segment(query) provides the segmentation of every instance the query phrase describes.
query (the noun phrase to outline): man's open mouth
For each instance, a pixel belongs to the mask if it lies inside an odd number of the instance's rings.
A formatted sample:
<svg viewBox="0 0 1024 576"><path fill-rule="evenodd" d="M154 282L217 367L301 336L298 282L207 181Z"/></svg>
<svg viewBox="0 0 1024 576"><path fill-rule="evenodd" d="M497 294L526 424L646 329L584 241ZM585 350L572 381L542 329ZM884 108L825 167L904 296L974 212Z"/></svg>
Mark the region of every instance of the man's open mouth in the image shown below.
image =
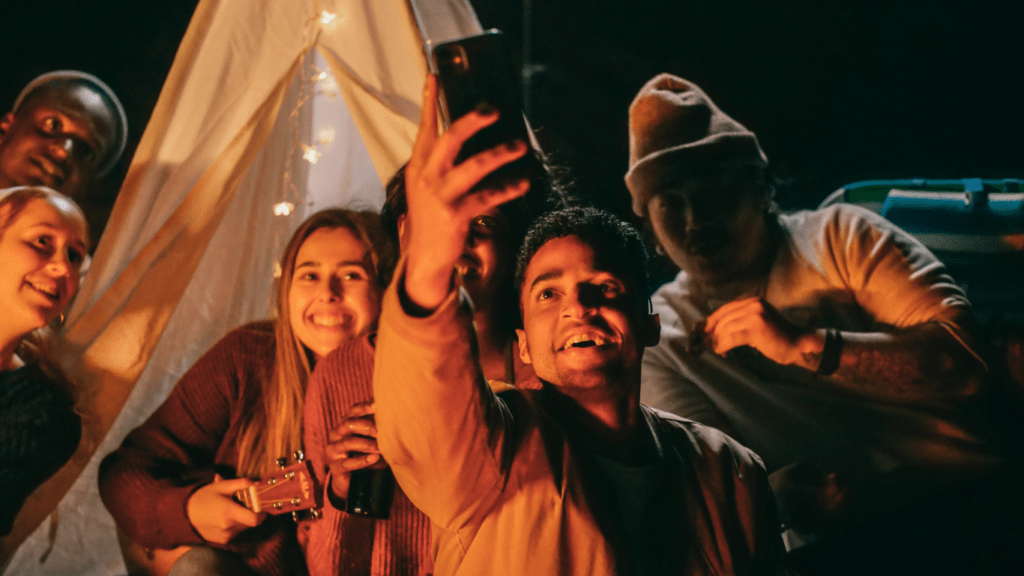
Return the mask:
<svg viewBox="0 0 1024 576"><path fill-rule="evenodd" d="M566 350L570 348L585 348L604 345L608 343L608 340L602 335L594 333L582 333L573 336L567 340L565 344L561 348L561 350Z"/></svg>

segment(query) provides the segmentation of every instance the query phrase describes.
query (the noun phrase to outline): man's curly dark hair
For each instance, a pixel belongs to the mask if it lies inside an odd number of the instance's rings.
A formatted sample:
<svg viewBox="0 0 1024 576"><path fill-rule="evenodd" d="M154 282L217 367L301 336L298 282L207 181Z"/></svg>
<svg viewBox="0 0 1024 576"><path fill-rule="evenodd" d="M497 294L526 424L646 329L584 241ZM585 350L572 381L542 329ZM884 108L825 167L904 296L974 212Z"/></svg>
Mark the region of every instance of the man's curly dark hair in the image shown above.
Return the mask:
<svg viewBox="0 0 1024 576"><path fill-rule="evenodd" d="M632 226L608 212L591 207L572 207L548 213L539 218L528 231L518 254L516 265L515 280L518 293L521 297L527 267L534 256L541 247L551 240L564 237L575 236L592 248L595 254L595 267L614 274L630 287L630 296L641 313L646 313L649 293L648 266L648 253L640 233Z"/></svg>

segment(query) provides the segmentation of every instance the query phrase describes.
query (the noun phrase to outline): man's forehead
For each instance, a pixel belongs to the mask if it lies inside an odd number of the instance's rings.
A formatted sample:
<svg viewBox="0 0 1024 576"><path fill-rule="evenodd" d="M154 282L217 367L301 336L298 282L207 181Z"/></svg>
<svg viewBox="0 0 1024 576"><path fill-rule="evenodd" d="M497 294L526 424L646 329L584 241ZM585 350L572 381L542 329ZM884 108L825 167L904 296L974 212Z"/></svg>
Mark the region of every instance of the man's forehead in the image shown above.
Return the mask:
<svg viewBox="0 0 1024 576"><path fill-rule="evenodd" d="M40 88L38 92L31 95L18 109L17 115L27 114L39 110L54 110L74 119L83 121L92 136L107 142L114 137L114 113L103 96L97 90L86 85L76 85Z"/></svg>
<svg viewBox="0 0 1024 576"><path fill-rule="evenodd" d="M592 245L576 235L571 235L549 239L534 254L527 266L525 277L527 288L541 278L556 278L571 274L593 274L604 273L609 274L621 280L618 274L606 264L598 251Z"/></svg>
<svg viewBox="0 0 1024 576"><path fill-rule="evenodd" d="M673 194L684 195L696 193L709 193L714 191L733 190L742 190L752 186L760 185L764 180L761 176L748 170L738 169L723 169L698 172L668 179L658 185L656 193L661 194Z"/></svg>

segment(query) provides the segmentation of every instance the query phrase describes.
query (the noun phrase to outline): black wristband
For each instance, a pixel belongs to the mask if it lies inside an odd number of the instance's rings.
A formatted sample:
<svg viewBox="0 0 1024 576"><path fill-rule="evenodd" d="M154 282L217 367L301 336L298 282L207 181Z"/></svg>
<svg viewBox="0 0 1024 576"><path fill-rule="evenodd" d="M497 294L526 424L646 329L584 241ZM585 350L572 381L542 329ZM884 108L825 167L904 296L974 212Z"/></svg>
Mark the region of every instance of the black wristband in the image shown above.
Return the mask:
<svg viewBox="0 0 1024 576"><path fill-rule="evenodd" d="M842 337L838 329L830 328L825 331L825 339L819 365L815 373L826 376L832 374L839 368L842 348Z"/></svg>

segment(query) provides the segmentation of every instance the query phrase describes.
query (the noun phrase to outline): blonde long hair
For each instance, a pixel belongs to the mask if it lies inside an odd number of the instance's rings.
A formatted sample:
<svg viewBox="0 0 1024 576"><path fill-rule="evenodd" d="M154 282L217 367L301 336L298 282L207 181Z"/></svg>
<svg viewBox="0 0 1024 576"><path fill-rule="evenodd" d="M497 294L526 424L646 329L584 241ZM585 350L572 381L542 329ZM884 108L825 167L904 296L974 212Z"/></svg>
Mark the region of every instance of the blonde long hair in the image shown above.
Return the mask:
<svg viewBox="0 0 1024 576"><path fill-rule="evenodd" d="M289 457L302 446L302 418L306 385L312 369L312 356L292 330L289 314L289 295L298 252L305 240L316 230L345 228L355 234L370 255L374 268L370 275L375 277L378 264L377 254L381 239L379 215L373 212L329 209L314 214L301 224L288 243L281 260L281 274L277 282L275 331L275 356L273 365L264 378L261 393L247 402L237 444L239 454L238 477L258 478L276 469L276 460L281 457Z"/></svg>

